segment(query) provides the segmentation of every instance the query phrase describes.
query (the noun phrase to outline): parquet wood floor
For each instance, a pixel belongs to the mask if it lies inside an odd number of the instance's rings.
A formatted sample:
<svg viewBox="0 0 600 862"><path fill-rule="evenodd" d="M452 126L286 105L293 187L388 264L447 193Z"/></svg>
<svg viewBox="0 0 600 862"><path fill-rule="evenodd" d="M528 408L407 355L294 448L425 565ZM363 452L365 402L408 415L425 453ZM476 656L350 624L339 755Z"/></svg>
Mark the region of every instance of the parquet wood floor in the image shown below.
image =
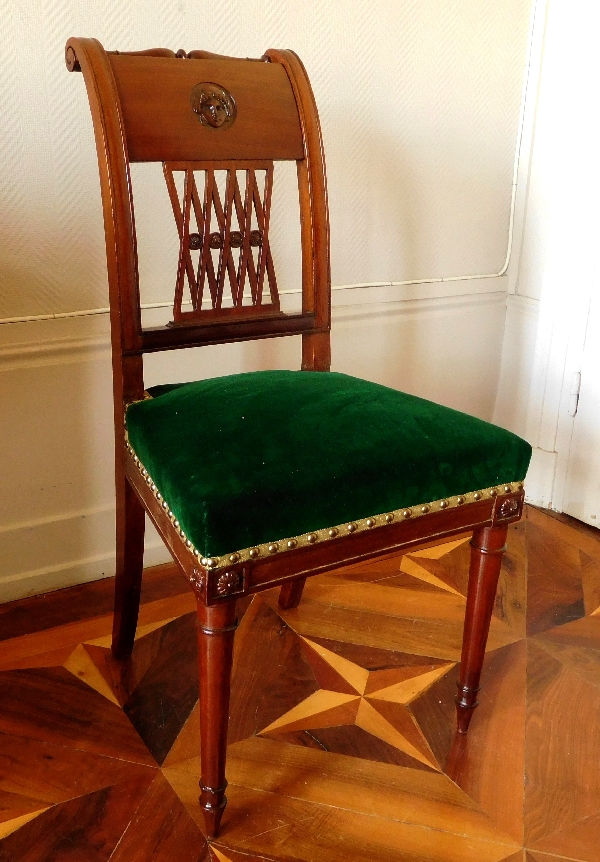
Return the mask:
<svg viewBox="0 0 600 862"><path fill-rule="evenodd" d="M485 660L481 701L467 738L454 735L454 696L465 602L468 538L309 579L300 608L282 612L273 591L243 603L244 615L236 639L228 762L229 802L219 840L208 846L198 805L199 745L194 600L171 566L148 571L133 659L121 667L110 655L111 582L100 582L0 607L0 862L306 862L521 862L600 861L600 534L529 507L524 521L512 528Z"/></svg>

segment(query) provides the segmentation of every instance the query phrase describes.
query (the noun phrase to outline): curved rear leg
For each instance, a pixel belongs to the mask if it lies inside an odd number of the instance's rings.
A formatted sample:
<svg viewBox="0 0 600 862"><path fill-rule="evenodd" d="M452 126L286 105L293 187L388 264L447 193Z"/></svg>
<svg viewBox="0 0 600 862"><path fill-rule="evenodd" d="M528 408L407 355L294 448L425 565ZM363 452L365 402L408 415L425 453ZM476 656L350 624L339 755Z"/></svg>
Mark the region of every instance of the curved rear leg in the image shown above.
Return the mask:
<svg viewBox="0 0 600 862"><path fill-rule="evenodd" d="M286 583L282 585L278 601L279 607L284 610L295 608L299 605L302 595L306 580L306 576Z"/></svg>
<svg viewBox="0 0 600 862"><path fill-rule="evenodd" d="M116 531L117 537L115 593L112 642L112 652L116 659L124 659L131 656L137 624L140 599L143 565L145 518L144 508L126 478L122 478L122 497L117 491L117 518Z"/></svg>

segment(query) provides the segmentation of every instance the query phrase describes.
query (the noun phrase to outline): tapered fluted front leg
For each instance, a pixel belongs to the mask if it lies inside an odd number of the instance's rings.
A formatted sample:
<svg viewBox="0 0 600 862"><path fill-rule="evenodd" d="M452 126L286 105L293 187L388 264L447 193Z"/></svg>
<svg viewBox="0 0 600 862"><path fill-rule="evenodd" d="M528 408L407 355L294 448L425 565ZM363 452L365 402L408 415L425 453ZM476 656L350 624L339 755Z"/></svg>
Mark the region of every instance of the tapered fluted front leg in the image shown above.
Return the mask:
<svg viewBox="0 0 600 862"><path fill-rule="evenodd" d="M507 526L502 526L480 528L474 531L471 543L471 557L461 663L458 685L459 693L456 699L458 732L466 733L475 708L478 703L477 697L481 672L503 554L506 548Z"/></svg>
<svg viewBox="0 0 600 862"><path fill-rule="evenodd" d="M231 676L234 634L238 624L236 616L236 600L231 600L208 608L198 600L198 629L201 735L201 773L199 802L203 810L208 835L210 839L217 836L221 820L227 801L225 794L226 785L225 771Z"/></svg>
<svg viewBox="0 0 600 862"><path fill-rule="evenodd" d="M143 565L145 518L144 508L124 475L119 481L120 488L117 488L116 561L115 595L112 640L112 652L116 659L124 659L130 656L133 648L139 610Z"/></svg>
<svg viewBox="0 0 600 862"><path fill-rule="evenodd" d="M300 603L306 580L305 576L286 583L282 585L278 601L279 607L285 610L296 608Z"/></svg>

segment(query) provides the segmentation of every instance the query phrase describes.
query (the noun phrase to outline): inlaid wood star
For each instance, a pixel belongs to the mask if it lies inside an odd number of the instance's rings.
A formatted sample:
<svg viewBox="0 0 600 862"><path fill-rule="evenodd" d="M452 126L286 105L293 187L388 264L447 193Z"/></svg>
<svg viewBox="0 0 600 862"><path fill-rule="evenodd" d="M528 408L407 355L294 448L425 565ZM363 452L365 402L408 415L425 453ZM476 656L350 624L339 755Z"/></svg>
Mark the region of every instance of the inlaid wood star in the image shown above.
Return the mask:
<svg viewBox="0 0 600 862"><path fill-rule="evenodd" d="M321 688L312 694L261 731L261 735L347 725L354 725L429 767L439 770L439 765L408 706L453 667L454 663L444 663L432 669L430 664L416 665L369 670L302 636L305 653Z"/></svg>

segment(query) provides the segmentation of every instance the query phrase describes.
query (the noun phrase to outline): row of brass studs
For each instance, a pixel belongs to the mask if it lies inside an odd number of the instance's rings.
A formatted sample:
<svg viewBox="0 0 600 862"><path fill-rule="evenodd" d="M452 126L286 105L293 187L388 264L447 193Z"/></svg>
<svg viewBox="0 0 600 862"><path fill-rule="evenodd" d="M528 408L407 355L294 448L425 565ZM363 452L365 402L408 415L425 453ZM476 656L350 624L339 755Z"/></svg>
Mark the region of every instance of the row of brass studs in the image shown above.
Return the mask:
<svg viewBox="0 0 600 862"><path fill-rule="evenodd" d="M190 552L199 559L202 566L209 569L213 569L247 560L255 560L264 555L271 555L307 545L313 545L320 541L334 539L339 537L379 526L389 525L399 520L406 520L433 512L459 506L469 502L476 502L486 498L495 498L500 493L508 494L523 489L523 483L519 482L514 485L506 484L500 490L496 487L444 499L414 507L397 510L381 515L347 523L316 532L310 532L303 535L241 550L224 557L205 557L197 550L181 528L179 522L158 490L150 475L127 440L127 448L146 483L172 523L176 531Z"/></svg>
<svg viewBox="0 0 600 862"><path fill-rule="evenodd" d="M223 247L224 243L224 238L222 234L218 232L212 232L209 236L209 247L212 249L219 249ZM188 245L191 250L197 250L202 248L202 236L198 233L190 233L188 237ZM243 233L240 231L231 231L229 244L231 248L241 248L243 244ZM262 244L262 233L259 229L250 231L250 241L249 243L251 247L260 247Z"/></svg>
<svg viewBox="0 0 600 862"><path fill-rule="evenodd" d="M494 487L471 493L440 500L414 507L397 510L381 515L347 523L316 532L312 532L296 537L242 550L227 557L224 563L236 563L246 559L255 560L264 555L271 555L288 550L293 550L306 544L312 545L320 541L334 539L341 536L371 529L377 526L389 525L395 522L425 515L436 511L460 506L468 502L476 502L487 497L494 498L500 493L508 493L523 490L523 482L513 485L504 485L501 489ZM217 565L221 564L217 557Z"/></svg>

